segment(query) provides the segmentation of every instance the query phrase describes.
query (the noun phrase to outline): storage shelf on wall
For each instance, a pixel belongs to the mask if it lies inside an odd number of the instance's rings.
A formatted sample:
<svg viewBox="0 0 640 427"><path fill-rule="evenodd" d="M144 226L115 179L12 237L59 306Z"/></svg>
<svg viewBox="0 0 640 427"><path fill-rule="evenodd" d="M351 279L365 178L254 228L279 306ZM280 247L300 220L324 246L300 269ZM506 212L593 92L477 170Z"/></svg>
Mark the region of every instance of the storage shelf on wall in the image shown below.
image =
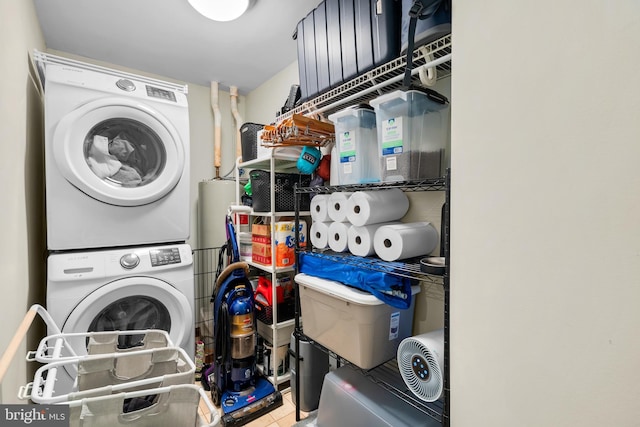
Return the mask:
<svg viewBox="0 0 640 427"><path fill-rule="evenodd" d="M446 178L434 178L427 179L408 181L388 182L382 183L360 184L333 186L297 187L296 191L300 193L329 193L339 191L368 191L381 190L393 188L398 188L404 191L443 191L446 187Z"/></svg>
<svg viewBox="0 0 640 427"><path fill-rule="evenodd" d="M444 289L444 341L443 395L440 400L430 403L422 401L410 391L401 378L396 360L391 360L384 364L370 370L362 371L366 376L401 399L446 427L449 426L450 403L449 372L449 274L450 196L450 172L448 169L446 177L414 181L336 186L295 188L297 208L300 194L309 193L329 193L337 191L355 191L364 190L371 191L392 188L398 188L404 191L445 191L445 217L441 231L444 235L445 275L437 276L423 273L415 260L405 260L401 262L386 262L374 257L363 258L322 250L314 250L308 247L298 249L297 254L313 252L313 256L325 257L333 261L350 264L354 263L358 266L426 282L442 285ZM303 328L300 323L300 311L298 287L295 283L296 295L296 311L294 332L296 337L296 346L301 336L315 344L341 363L351 363L345 359L305 336ZM299 408L296 406L296 418L299 419ZM298 354L297 347L294 354ZM296 215L296 221L300 218ZM296 390L300 390L299 384Z"/></svg>
<svg viewBox="0 0 640 427"><path fill-rule="evenodd" d="M295 188L296 212L298 211L300 195L306 193L329 193L337 191L354 191L399 188L405 191L445 191L445 220L441 231L444 235L444 253L446 266L444 276L432 276L421 272L415 263L405 263L401 272L396 266L395 274L406 275L418 280L442 284L444 291L444 342L443 395L441 400L432 404L428 404L418 399L404 387L397 365L392 361L366 372L367 376L444 426L449 427L450 401L449 374L449 267L450 171L444 178L417 181L341 186L327 186ZM274 123L279 123L295 114L326 116L345 108L362 103L366 103L380 95L402 89L406 65L406 55L403 55L320 95L277 117ZM413 67L411 71L411 86L429 86L421 81L426 70L435 71L437 80L449 77L452 71L452 39L451 33L426 45L416 48L412 54ZM296 304L295 331L296 338L304 335L300 322L300 308L296 283ZM338 255L325 251L314 251L315 256L337 257ZM384 262L374 263L374 268L386 268ZM348 261L347 257L335 259L338 263ZM296 420L301 419L298 405L296 411ZM296 348L300 342L296 339ZM334 355L339 361L340 355ZM297 384L298 393L301 387ZM296 222L300 218L296 214ZM298 355L298 347L294 351Z"/></svg>
<svg viewBox="0 0 640 427"><path fill-rule="evenodd" d="M294 114L316 114L321 113L326 116L347 106L367 102L378 96L401 88L403 84L403 77L406 65L406 54L396 59L384 64L314 98L305 102L294 109L275 118L278 123ZM421 70L435 67L438 80L451 75L452 40L450 34L430 43L416 48L413 53L412 85L422 86L419 75Z"/></svg>

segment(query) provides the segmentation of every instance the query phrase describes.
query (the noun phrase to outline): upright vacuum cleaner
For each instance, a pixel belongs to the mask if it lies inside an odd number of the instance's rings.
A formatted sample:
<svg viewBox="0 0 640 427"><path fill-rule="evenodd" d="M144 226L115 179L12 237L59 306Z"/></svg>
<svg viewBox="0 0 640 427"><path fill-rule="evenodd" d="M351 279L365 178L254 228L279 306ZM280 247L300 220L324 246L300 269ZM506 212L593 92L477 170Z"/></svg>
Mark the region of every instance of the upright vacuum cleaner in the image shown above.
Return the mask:
<svg viewBox="0 0 640 427"><path fill-rule="evenodd" d="M262 376L256 368L256 320L254 314L254 296L252 287L248 277L248 264L240 261L239 252L233 224L230 215L226 216L227 248L230 258L227 268L222 269L224 261L222 252L219 262L216 282L212 297L214 316L214 365L208 370L206 378L214 405L222 407L222 425L227 426L241 426L282 405L282 396L267 379Z"/></svg>

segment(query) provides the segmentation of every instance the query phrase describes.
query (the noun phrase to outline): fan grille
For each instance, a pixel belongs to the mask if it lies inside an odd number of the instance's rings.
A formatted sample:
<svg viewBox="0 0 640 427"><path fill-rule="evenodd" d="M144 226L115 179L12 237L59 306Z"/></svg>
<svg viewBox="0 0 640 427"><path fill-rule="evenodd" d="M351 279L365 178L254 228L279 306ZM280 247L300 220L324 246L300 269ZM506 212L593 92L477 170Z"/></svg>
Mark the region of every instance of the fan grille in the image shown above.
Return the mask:
<svg viewBox="0 0 640 427"><path fill-rule="evenodd" d="M401 375L408 388L419 398L427 402L432 402L438 400L441 396L443 387L442 372L435 354L422 343L410 338L401 342L398 352L398 364Z"/></svg>

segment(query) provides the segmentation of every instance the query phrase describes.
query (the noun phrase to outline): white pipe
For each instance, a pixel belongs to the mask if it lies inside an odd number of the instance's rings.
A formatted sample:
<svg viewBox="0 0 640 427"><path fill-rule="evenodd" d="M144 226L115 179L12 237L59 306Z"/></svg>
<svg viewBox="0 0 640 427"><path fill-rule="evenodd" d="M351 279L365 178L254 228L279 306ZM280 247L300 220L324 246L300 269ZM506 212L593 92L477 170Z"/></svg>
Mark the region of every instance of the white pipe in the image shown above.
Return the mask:
<svg viewBox="0 0 640 427"><path fill-rule="evenodd" d="M241 144L240 129L243 123L242 118L239 113L237 105L238 91L237 87L231 85L230 89L231 103L231 110L236 123L236 157L241 157L242 155Z"/></svg>
<svg viewBox="0 0 640 427"><path fill-rule="evenodd" d="M221 164L221 114L219 106L219 97L218 82L211 81L211 105L214 116L214 155L215 177L217 180L221 177L219 172Z"/></svg>
<svg viewBox="0 0 640 427"><path fill-rule="evenodd" d="M437 67L431 67L425 68L424 65L419 67L419 76L421 83L425 86L431 87L435 85L437 81ZM429 63L434 60L432 55L429 51L428 47L423 46L419 48L419 51L425 59L426 63Z"/></svg>

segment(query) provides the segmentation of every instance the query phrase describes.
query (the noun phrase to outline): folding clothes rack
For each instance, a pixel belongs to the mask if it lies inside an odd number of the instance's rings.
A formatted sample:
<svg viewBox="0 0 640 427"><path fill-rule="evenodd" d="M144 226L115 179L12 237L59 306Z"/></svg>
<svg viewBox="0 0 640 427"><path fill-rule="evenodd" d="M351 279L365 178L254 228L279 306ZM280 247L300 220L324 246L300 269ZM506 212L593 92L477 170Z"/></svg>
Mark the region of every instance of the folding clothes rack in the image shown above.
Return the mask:
<svg viewBox="0 0 640 427"><path fill-rule="evenodd" d="M220 415L202 388L194 384L195 365L183 350L174 346L165 331L148 330L80 333L62 333L45 309L38 305L33 305L28 311L0 361L0 382L3 377L21 342L37 314L41 316L53 334L46 337L39 343L37 351L27 352L27 361L35 361L45 364L36 371L33 382L21 387L18 393L19 398L28 399L37 404L67 405L69 409L69 422L71 427L174 427L179 426L212 427L220 424ZM130 348L119 348L118 341L140 341L137 346ZM63 390L56 390L56 386L64 376L74 384L67 384ZM204 403L210 413L208 421L199 411L200 402ZM87 349L87 354L78 354L73 348Z"/></svg>

